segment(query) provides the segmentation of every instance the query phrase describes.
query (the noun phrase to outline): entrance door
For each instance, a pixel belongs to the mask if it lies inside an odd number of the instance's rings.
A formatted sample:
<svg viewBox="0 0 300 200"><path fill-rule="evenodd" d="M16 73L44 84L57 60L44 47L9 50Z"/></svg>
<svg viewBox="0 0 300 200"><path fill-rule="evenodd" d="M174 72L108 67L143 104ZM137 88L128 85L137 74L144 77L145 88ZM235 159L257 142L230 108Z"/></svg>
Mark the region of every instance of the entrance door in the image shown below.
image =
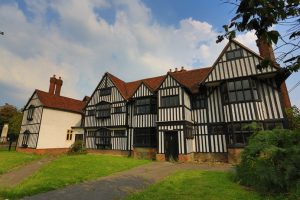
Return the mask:
<svg viewBox="0 0 300 200"><path fill-rule="evenodd" d="M166 160L169 161L175 160L176 161L178 160L178 156L179 152L178 147L178 133L175 131L167 131L169 132L165 132L165 152Z"/></svg>

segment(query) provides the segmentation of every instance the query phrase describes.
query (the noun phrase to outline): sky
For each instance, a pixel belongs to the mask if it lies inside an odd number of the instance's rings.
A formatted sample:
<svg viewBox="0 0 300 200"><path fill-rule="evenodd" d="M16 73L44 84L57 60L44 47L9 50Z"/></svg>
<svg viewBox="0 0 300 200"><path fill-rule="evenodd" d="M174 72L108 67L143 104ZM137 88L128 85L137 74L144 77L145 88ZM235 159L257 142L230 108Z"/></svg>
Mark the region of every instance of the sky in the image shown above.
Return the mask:
<svg viewBox="0 0 300 200"><path fill-rule="evenodd" d="M127 82L153 76L166 74L169 69L183 66L187 69L191 69L211 66L222 50L225 45L226 41L216 45L216 37L221 33L223 24L227 24L234 15L234 7L219 0L91 0L87 1L69 0L46 0L42 1L34 0L0 0L0 31L4 31L4 36L0 35L0 104L9 103L21 108L25 105L35 89L48 91L49 85L49 78L54 74L64 80L61 95L81 99L86 95L91 95L104 73L109 72ZM252 32L237 35L237 40L257 52L255 41L256 37ZM300 86L289 94L293 104L300 107ZM287 87L291 88L300 80L300 73L295 73L287 81Z"/></svg>

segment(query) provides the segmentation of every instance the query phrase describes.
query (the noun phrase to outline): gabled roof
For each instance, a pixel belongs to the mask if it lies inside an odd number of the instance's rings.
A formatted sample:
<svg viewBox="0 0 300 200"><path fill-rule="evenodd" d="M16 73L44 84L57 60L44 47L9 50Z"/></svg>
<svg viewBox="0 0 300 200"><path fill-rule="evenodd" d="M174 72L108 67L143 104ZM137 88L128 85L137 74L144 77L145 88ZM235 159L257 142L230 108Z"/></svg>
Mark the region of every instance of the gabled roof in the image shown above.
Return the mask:
<svg viewBox="0 0 300 200"><path fill-rule="evenodd" d="M85 106L86 102L84 101L74 99L62 96L53 95L43 91L39 90L35 90L36 93L38 97L41 102L45 107L50 108L62 110L67 111L78 113L82 113L84 111L82 111Z"/></svg>
<svg viewBox="0 0 300 200"><path fill-rule="evenodd" d="M123 97L127 100L131 98L139 87L143 84L148 88L149 88L151 92L155 92L161 85L162 83L168 75L165 75L154 77L143 79L131 82L125 82L113 75L109 73L107 73L107 74L115 85ZM202 82L211 68L207 67L208 68L203 68L190 70L186 70L175 72L168 72L168 74L172 77L181 85L189 90L190 90L190 92L194 93L198 92L198 84Z"/></svg>

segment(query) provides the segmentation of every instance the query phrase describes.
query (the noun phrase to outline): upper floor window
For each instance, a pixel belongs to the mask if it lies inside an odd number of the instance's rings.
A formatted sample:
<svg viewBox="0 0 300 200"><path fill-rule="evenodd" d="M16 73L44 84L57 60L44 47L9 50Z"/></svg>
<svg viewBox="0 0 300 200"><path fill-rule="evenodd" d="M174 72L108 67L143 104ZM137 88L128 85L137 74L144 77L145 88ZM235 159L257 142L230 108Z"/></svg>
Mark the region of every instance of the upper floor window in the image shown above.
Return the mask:
<svg viewBox="0 0 300 200"><path fill-rule="evenodd" d="M256 83L256 81L251 79L241 79L243 80L239 80L229 81L223 84L222 89L222 91L224 103L244 102L245 101L257 100L259 99L258 94Z"/></svg>
<svg viewBox="0 0 300 200"><path fill-rule="evenodd" d="M96 107L96 117L99 118L109 118L111 114L111 105L109 103L105 103L103 102L99 104Z"/></svg>
<svg viewBox="0 0 300 200"><path fill-rule="evenodd" d="M226 59L229 60L240 58L243 56L242 49L238 49L234 50L226 52Z"/></svg>
<svg viewBox="0 0 300 200"><path fill-rule="evenodd" d="M111 88L102 88L104 89L100 89L100 95L103 96L110 95L111 93Z"/></svg>
<svg viewBox="0 0 300 200"><path fill-rule="evenodd" d="M35 107L32 105L30 106L29 107L27 113L27 120L31 121L32 119L33 121L33 116Z"/></svg>
<svg viewBox="0 0 300 200"><path fill-rule="evenodd" d="M179 95L175 95L173 96L167 96L161 97L161 107L172 107L179 106Z"/></svg>
<svg viewBox="0 0 300 200"><path fill-rule="evenodd" d="M156 98L155 98L151 97L153 98L147 98L137 99L135 102L135 114L155 114L157 110L157 107Z"/></svg>
<svg viewBox="0 0 300 200"><path fill-rule="evenodd" d="M126 133L125 130L115 130L114 132L114 136L117 137L126 137Z"/></svg>
<svg viewBox="0 0 300 200"><path fill-rule="evenodd" d="M114 113L122 113L122 106L118 106L120 107L115 107L114 109Z"/></svg>
<svg viewBox="0 0 300 200"><path fill-rule="evenodd" d="M207 104L207 97L205 93L200 93L202 94L199 94L195 96L192 97L192 102L191 102L193 110L194 109L202 109L206 108Z"/></svg>

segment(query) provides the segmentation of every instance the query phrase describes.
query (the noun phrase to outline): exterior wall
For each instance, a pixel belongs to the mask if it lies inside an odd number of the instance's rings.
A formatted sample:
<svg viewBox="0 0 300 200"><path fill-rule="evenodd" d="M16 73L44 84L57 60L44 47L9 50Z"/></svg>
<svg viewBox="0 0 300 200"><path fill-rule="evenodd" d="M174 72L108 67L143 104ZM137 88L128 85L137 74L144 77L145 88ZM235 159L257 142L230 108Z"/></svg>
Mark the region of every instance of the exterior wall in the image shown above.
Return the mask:
<svg viewBox="0 0 300 200"><path fill-rule="evenodd" d="M67 134L67 130L71 129L71 127L76 126L80 126L81 124L81 114L74 113L63 111L56 110L52 109L44 108L43 111L43 119L41 125L38 142L37 147L37 149L58 148L68 148L73 144L75 140L75 136L73 132L72 140L66 140Z"/></svg>
<svg viewBox="0 0 300 200"><path fill-rule="evenodd" d="M23 113L22 125L21 126L20 133L18 141L18 146L21 147L24 134L25 131L29 131L30 133L27 144L29 148L36 148L37 143L39 134L40 126L42 118L43 112L43 107L36 93L34 93L28 103L26 107L24 108ZM33 113L32 120L27 120L28 112L28 110L30 106L34 106L34 111Z"/></svg>

